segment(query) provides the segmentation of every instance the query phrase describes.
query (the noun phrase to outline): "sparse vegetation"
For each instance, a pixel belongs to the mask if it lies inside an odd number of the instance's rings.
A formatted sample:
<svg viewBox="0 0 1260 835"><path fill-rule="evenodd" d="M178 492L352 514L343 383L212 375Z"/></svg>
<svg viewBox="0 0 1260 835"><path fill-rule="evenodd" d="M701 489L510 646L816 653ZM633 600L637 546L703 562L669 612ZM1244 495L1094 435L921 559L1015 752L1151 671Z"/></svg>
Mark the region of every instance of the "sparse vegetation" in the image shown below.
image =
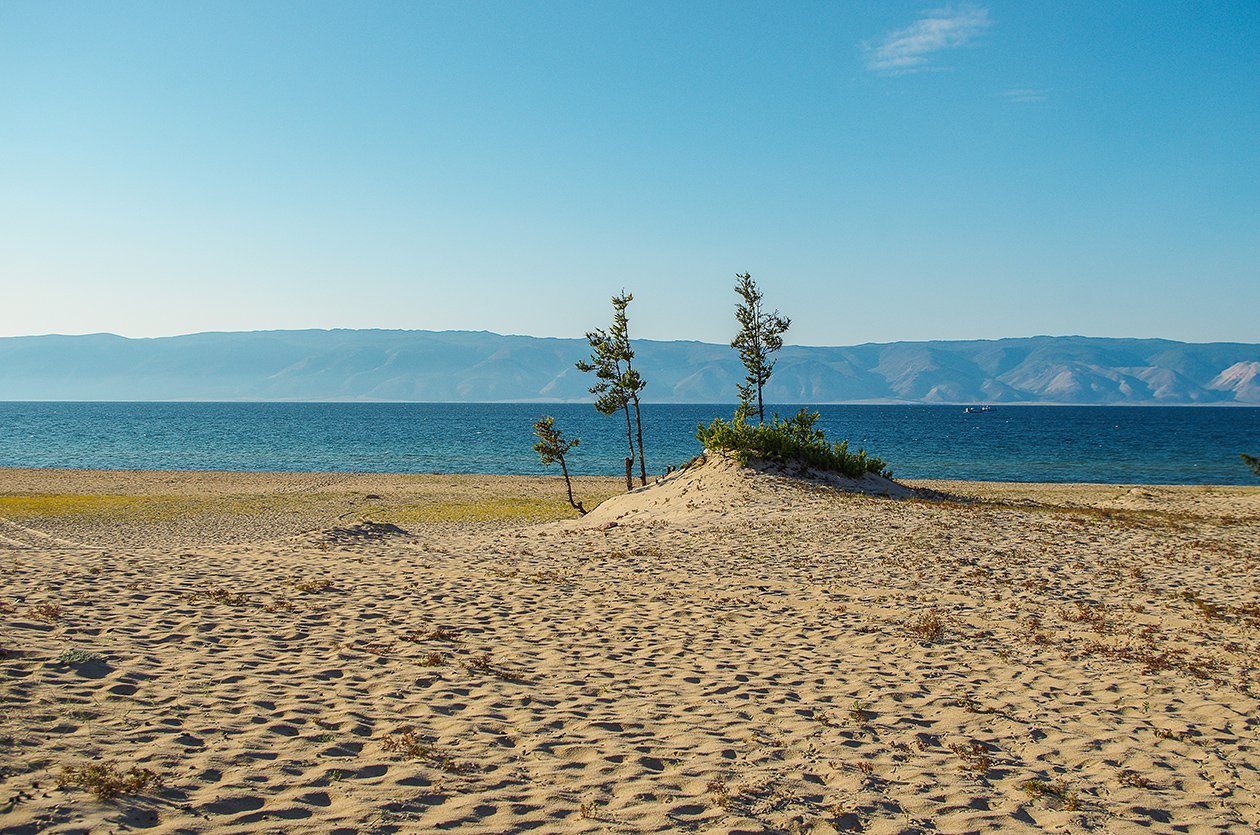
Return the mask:
<svg viewBox="0 0 1260 835"><path fill-rule="evenodd" d="M407 758L425 761L445 771L458 774L469 770L469 766L458 762L440 750L434 743L424 739L413 726L404 726L392 734L382 736L381 743L385 751L400 754Z"/></svg>
<svg viewBox="0 0 1260 835"><path fill-rule="evenodd" d="M1050 782L1038 779L1031 779L1022 783L1020 787L1032 797L1051 797L1060 800L1065 811L1077 811L1079 807L1079 798L1077 794L1068 790L1062 781Z"/></svg>
<svg viewBox="0 0 1260 835"><path fill-rule="evenodd" d="M949 747L962 761L959 767L961 770L976 772L982 774L987 773L993 763L986 744L979 742L971 742L966 744L960 743L951 744Z"/></svg>
<svg viewBox="0 0 1260 835"><path fill-rule="evenodd" d="M728 453L744 466L754 460L790 465L802 465L825 471L840 473L851 478L859 478L868 473L890 476L891 472L882 459L868 456L864 449L855 454L848 452L848 441L828 443L822 430L814 427L820 413L801 409L794 417L785 419L775 414L769 423L751 424L743 413L738 411L730 422L717 418L707 426L699 424L696 435L707 451Z"/></svg>
<svg viewBox="0 0 1260 835"><path fill-rule="evenodd" d="M57 623L62 617L63 611L60 605L52 603L42 603L33 605L29 608L28 612L31 618L38 621L51 624Z"/></svg>
<svg viewBox="0 0 1260 835"><path fill-rule="evenodd" d="M248 605L248 594L232 592L222 587L216 586L209 586L204 589L192 591L184 597L189 602L196 602L202 600L206 600L236 607Z"/></svg>
<svg viewBox="0 0 1260 835"><path fill-rule="evenodd" d="M1144 776L1134 771L1128 770L1121 772L1117 780L1121 785L1135 788L1148 789L1152 785L1150 780Z"/></svg>
<svg viewBox="0 0 1260 835"><path fill-rule="evenodd" d="M492 661L491 657L487 654L481 654L470 658L464 662L464 666L470 670L487 673L505 681L519 682L524 680L524 676L514 671L497 666Z"/></svg>
<svg viewBox="0 0 1260 835"><path fill-rule="evenodd" d="M63 787L73 786L88 790L99 800L109 800L125 794L137 794L161 784L158 775L150 769L144 768L132 767L124 771L111 761L103 763L91 763L79 766L68 766L63 769L59 778L59 784Z"/></svg>
<svg viewBox="0 0 1260 835"><path fill-rule="evenodd" d="M946 620L937 608L932 608L921 612L911 618L907 624L907 630L915 637L927 643L939 643L943 638L946 631Z"/></svg>
<svg viewBox="0 0 1260 835"><path fill-rule="evenodd" d="M58 657L58 663L71 666L81 664L102 661L105 659L99 654L91 651L75 648L64 650Z"/></svg>
<svg viewBox="0 0 1260 835"><path fill-rule="evenodd" d="M439 641L456 643L462 640L459 634L452 630L438 626L416 629L402 636L400 640L416 643L426 641Z"/></svg>

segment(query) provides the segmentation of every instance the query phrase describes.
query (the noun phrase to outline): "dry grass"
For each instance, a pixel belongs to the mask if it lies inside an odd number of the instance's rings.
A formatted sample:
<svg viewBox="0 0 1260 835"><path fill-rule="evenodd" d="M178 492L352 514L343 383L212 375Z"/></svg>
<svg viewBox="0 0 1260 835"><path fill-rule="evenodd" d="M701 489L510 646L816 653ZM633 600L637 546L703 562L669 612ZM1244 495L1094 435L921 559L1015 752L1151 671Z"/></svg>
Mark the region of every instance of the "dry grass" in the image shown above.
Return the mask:
<svg viewBox="0 0 1260 835"><path fill-rule="evenodd" d="M133 767L123 771L111 761L103 763L91 763L79 766L67 766L63 769L59 778L59 784L63 787L73 786L85 789L101 800L109 800L125 794L138 794L150 788L160 786L158 775L150 769Z"/></svg>
<svg viewBox="0 0 1260 835"><path fill-rule="evenodd" d="M205 600L235 607L245 606L249 603L248 594L232 592L222 587L216 586L208 586L203 589L193 591L186 595L184 599L189 602L194 602Z"/></svg>
<svg viewBox="0 0 1260 835"><path fill-rule="evenodd" d="M494 665L491 658L487 653L471 657L464 662L464 666L470 670L487 673L503 680L516 682L523 681L525 677L520 673Z"/></svg>
<svg viewBox="0 0 1260 835"><path fill-rule="evenodd" d="M333 587L332 581L325 578L312 578L304 580L296 581L293 584L296 590L302 593L319 593L327 590Z"/></svg>
<svg viewBox="0 0 1260 835"><path fill-rule="evenodd" d="M938 643L943 639L946 632L947 622L939 609L933 608L917 614L908 621L906 627L911 635L927 643Z"/></svg>
<svg viewBox="0 0 1260 835"><path fill-rule="evenodd" d="M951 744L949 747L962 761L959 767L961 770L976 772L982 774L986 773L992 767L993 762L988 750L988 746L980 742L971 742L966 744L960 743Z"/></svg>
<svg viewBox="0 0 1260 835"><path fill-rule="evenodd" d="M28 613L31 618L38 621L51 624L57 623L63 615L63 611L60 605L51 603L34 604L28 609Z"/></svg>
<svg viewBox="0 0 1260 835"><path fill-rule="evenodd" d="M426 627L421 629L414 630L400 637L402 641L417 643L427 641L435 641L457 643L462 640L457 632L443 627Z"/></svg>
<svg viewBox="0 0 1260 835"><path fill-rule="evenodd" d="M458 762L443 752L432 742L423 738L413 726L404 726L394 733L383 736L381 742L385 751L400 754L405 757L423 761L450 773L463 773L470 770L470 766Z"/></svg>
<svg viewBox="0 0 1260 835"><path fill-rule="evenodd" d="M1049 797L1060 800L1064 811L1077 811L1080 807L1079 795L1070 791L1062 781L1050 782L1038 779L1031 779L1023 782L1019 787L1034 798Z"/></svg>

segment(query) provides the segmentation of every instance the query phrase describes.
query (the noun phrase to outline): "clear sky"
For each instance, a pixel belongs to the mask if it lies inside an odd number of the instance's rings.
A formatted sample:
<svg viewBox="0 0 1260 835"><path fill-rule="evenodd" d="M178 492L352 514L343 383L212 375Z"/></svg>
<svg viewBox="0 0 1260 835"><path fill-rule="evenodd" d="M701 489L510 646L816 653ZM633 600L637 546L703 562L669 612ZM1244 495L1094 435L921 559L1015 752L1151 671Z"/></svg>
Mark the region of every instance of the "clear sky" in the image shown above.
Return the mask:
<svg viewBox="0 0 1260 835"><path fill-rule="evenodd" d="M136 337L210 330L322 327L456 328L573 337L609 318L608 297L623 286L634 292L633 336L727 341L733 332L734 273L750 270L773 304L795 320L787 341L802 344L1066 334L1260 342L1260 3L1165 0L1096 3L722 2L51 2L0 0L0 334L113 332Z"/></svg>

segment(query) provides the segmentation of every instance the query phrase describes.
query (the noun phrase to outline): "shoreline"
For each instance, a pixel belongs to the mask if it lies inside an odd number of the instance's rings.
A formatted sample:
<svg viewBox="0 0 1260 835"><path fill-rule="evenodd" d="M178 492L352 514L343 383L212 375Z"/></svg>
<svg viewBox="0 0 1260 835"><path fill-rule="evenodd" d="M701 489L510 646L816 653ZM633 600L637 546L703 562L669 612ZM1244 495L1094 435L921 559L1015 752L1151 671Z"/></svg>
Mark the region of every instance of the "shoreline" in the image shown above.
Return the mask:
<svg viewBox="0 0 1260 835"><path fill-rule="evenodd" d="M234 476L246 479L271 477L386 478L402 478L533 479L544 480L561 478L560 473L484 473L480 472L325 470L272 470L112 468L84 467L34 467L0 466L0 494L5 486L3 480L6 475L21 476L40 473L74 475L85 477L106 475L163 476ZM1037 481L942 478L902 478L894 475L894 480L910 486L940 489L942 485L961 485L1064 488L1073 487L1108 489L1139 488L1165 488L1245 490L1260 490L1260 478L1253 483L1238 482L1218 483L1184 482L1171 483L1161 482ZM571 478L624 483L624 478L617 475L571 474ZM649 474L649 483L663 476Z"/></svg>

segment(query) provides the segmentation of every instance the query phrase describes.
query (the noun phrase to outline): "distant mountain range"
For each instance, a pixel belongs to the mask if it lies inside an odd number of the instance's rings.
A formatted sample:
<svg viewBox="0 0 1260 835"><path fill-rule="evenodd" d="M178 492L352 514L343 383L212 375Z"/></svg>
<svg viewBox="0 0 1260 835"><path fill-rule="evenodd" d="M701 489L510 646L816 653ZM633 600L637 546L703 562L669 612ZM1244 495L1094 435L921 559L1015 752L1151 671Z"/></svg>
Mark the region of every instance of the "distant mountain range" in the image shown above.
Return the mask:
<svg viewBox="0 0 1260 835"><path fill-rule="evenodd" d="M473 401L584 401L591 378L575 369L574 362L588 354L585 340L512 336L470 331L303 330L197 334L136 340L107 334L0 338L0 400ZM818 404L842 402L1130 404L1260 404L1260 345L1239 343L1192 344L1165 340L1092 338L1070 336L967 341L900 342L839 347L786 346L765 394L770 402ZM648 383L644 399L655 402L732 402L743 371L735 351L724 345L697 342L638 340L637 363Z"/></svg>

